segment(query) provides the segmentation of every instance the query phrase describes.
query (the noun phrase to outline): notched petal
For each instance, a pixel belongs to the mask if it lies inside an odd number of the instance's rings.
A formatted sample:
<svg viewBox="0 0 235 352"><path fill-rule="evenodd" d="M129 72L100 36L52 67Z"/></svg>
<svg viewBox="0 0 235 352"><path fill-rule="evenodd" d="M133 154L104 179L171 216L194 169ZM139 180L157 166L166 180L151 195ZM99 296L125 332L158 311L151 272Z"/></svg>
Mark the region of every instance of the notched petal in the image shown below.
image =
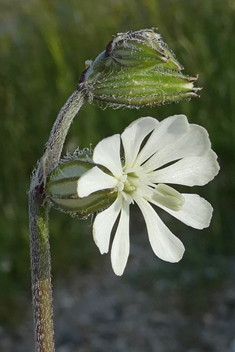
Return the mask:
<svg viewBox="0 0 235 352"><path fill-rule="evenodd" d="M104 166L116 177L120 177L122 174L122 167L120 155L120 136L121 135L117 134L110 137L108 137L99 142L95 148L94 147L93 157L93 161L97 164L99 164Z"/></svg>
<svg viewBox="0 0 235 352"><path fill-rule="evenodd" d="M113 204L108 208L97 215L94 221L93 228L93 234L94 240L99 249L101 253L102 254L107 253L109 249L110 238L112 229L119 214L121 209L122 204L122 200L120 196L119 196Z"/></svg>
<svg viewBox="0 0 235 352"><path fill-rule="evenodd" d="M125 202L124 201L119 222L114 238L111 251L111 260L113 269L116 275L121 276L123 273L126 266L130 250L129 229L129 205Z"/></svg>
<svg viewBox="0 0 235 352"><path fill-rule="evenodd" d="M117 180L114 177L109 175L96 166L84 174L83 174L77 183L77 193L80 198L85 197L97 191L101 190L114 188L117 184Z"/></svg>
<svg viewBox="0 0 235 352"><path fill-rule="evenodd" d="M135 200L140 208L144 217L146 224L150 243L153 250L156 255L161 259L172 263L177 262L182 258L185 249L181 241L174 235L171 232L162 221L154 210L149 203L145 200L140 198L136 198Z"/></svg>
<svg viewBox="0 0 235 352"><path fill-rule="evenodd" d="M132 167L139 152L142 143L146 136L151 132L158 126L159 122L155 119L151 117L144 117L136 120L125 129L121 136L122 141L124 149L125 157L125 168L127 169Z"/></svg>

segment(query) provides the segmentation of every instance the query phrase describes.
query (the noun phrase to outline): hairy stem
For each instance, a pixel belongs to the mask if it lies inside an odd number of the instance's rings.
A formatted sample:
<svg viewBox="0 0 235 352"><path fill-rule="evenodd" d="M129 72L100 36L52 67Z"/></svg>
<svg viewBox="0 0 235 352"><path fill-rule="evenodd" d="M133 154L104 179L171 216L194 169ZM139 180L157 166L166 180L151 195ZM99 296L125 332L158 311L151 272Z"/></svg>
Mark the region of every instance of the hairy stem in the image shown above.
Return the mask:
<svg viewBox="0 0 235 352"><path fill-rule="evenodd" d="M51 352L55 351L54 342L53 315L52 299L51 276L51 262L49 238L48 219L49 204L45 192L45 184L47 175L52 169L58 165L65 139L72 121L84 102L85 94L83 90L79 87L71 96L62 108L58 115L51 132L49 139L47 143L45 152L38 164L31 181L29 196L30 247L31 265L32 290L33 302L35 331L36 349L37 352Z"/></svg>
<svg viewBox="0 0 235 352"><path fill-rule="evenodd" d="M52 302L51 277L50 251L48 227L48 205L44 202L46 202L42 193L42 185L37 185L39 186L30 190L29 199L30 229L30 244L31 266L32 290L34 313L36 348L36 352L54 351L53 315Z"/></svg>
<svg viewBox="0 0 235 352"><path fill-rule="evenodd" d="M77 89L70 97L60 111L54 124L52 129L47 143L45 152L43 158L45 163L46 171L46 175L55 167L57 166L60 158L65 139L73 119L82 106L84 102L85 97L85 93L83 89L82 89L79 84Z"/></svg>

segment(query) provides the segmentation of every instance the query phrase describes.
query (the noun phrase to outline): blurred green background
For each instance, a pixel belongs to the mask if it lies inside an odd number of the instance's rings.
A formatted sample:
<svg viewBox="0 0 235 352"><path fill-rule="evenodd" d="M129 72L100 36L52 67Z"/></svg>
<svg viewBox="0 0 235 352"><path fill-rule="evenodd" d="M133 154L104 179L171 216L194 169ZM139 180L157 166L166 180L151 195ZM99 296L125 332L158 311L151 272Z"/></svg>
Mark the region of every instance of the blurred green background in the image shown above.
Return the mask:
<svg viewBox="0 0 235 352"><path fill-rule="evenodd" d="M54 120L61 107L75 89L86 60L93 59L101 52L116 33L147 28L157 27L164 40L175 53L179 61L185 68L184 73L191 75L200 74L196 86L202 86L201 98L160 107L131 110L102 110L86 103L74 121L66 141L65 150L73 151L77 146L84 148L93 145L106 136L120 132L132 121L138 117L150 115L162 119L172 114L185 113L190 121L204 126L209 132L213 147L219 157L221 171L218 177L206 187L193 190L208 199L214 207L214 216L210 228L201 232L188 229L173 221L170 228L184 241L187 250L184 259L176 269L171 266L166 274L176 280L181 269L187 266L193 272L203 270L204 265L220 266L220 280L226 276L227 266L222 269L216 257L225 262L234 255L235 238L234 223L234 205L235 107L235 0L86 0L0 0L0 156L1 162L0 185L0 322L12 324L19 322L24 303L19 305L20 297L26 296L30 301L29 240L28 230L27 195L31 173L42 153ZM52 209L50 227L54 277L62 276L77 267L87 269L103 259L92 241L90 221L80 221ZM133 279L138 284L138 278Z"/></svg>

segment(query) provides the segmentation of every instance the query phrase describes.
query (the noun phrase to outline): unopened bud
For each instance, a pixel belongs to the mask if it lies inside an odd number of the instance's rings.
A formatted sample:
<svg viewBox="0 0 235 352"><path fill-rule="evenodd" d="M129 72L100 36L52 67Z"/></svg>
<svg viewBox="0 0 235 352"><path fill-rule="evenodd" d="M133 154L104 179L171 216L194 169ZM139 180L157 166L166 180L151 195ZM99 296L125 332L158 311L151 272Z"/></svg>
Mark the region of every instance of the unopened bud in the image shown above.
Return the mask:
<svg viewBox="0 0 235 352"><path fill-rule="evenodd" d="M116 194L113 189L108 189L92 193L92 194L86 197L79 198L77 194L77 184L79 179L85 172L94 167L94 164L90 158L87 160L68 160L64 162L51 172L47 179L46 186L46 192L53 205L59 208L60 210L70 212L78 215L82 217L85 217L92 213L96 212L111 205L116 198Z"/></svg>
<svg viewBox="0 0 235 352"><path fill-rule="evenodd" d="M117 107L125 106L132 107L151 106L160 105L199 96L196 94L201 88L194 88L193 83L197 80L198 76L192 77L184 75L180 72L183 68L174 55L163 41L160 35L152 30L139 30L141 31L131 32L120 34L107 45L106 50L99 55L93 62L89 61L89 66L84 72L81 78L80 83L87 91L88 98L91 103L94 100L108 104Z"/></svg>
<svg viewBox="0 0 235 352"><path fill-rule="evenodd" d="M147 68L153 67L157 65L159 68L162 67L175 70L182 70L183 66L176 60L175 55L171 52L167 46L163 41L161 35L157 33L152 30L139 30L141 31L122 33L118 34L118 36L109 43L107 47L105 52L106 56L113 60L122 66L127 68L131 68L135 67L140 66Z"/></svg>

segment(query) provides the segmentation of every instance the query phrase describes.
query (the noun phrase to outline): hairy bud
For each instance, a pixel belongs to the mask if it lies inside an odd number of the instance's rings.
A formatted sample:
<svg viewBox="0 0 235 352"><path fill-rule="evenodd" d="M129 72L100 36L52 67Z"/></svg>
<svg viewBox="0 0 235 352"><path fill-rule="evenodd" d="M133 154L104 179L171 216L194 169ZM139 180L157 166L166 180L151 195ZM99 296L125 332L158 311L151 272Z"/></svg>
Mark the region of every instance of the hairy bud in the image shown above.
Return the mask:
<svg viewBox="0 0 235 352"><path fill-rule="evenodd" d="M120 34L107 45L106 50L101 53L94 61L87 61L88 66L81 78L80 82L87 91L88 98L91 103L93 100L108 104L114 107L135 107L160 105L194 97L198 97L197 93L201 88L194 88L193 84L197 80L198 76L192 77L184 75L180 72L183 68L174 55L163 41L160 35L152 30L141 30L134 32L129 32Z"/></svg>
<svg viewBox="0 0 235 352"><path fill-rule="evenodd" d="M111 205L116 198L116 194L113 189L108 189L96 192L86 197L79 198L77 192L77 186L79 178L87 171L95 166L95 165L90 158L82 159L66 160L50 173L47 179L46 186L46 192L53 205L63 211L66 211L78 216L85 217Z"/></svg>

